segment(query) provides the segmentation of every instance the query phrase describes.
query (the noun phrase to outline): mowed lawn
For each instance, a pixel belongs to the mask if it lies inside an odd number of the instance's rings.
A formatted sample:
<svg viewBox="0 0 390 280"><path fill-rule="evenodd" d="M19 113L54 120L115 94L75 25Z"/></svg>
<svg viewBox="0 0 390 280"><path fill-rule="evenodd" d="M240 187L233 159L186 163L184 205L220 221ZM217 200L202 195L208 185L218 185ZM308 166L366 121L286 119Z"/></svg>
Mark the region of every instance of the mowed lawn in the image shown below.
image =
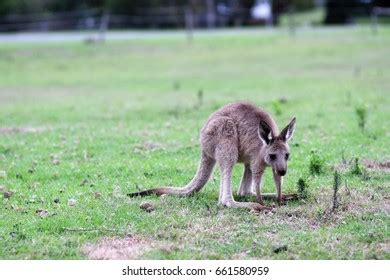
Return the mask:
<svg viewBox="0 0 390 280"><path fill-rule="evenodd" d="M281 30L273 32L247 31L213 35L196 34L192 45L182 36L165 36L99 44L71 43L0 44L0 221L0 259L74 259L114 257L106 254L104 249L96 253L96 247L120 244L125 252L115 252L129 258L149 259L390 259L389 211L390 187L390 28L384 26L376 36L367 27L324 29L300 31L293 37ZM282 129L293 116L297 117L297 126L291 145L291 158L284 184L285 192L296 192L298 179L304 179L308 187L309 197L283 206L270 213L252 213L243 209L227 209L218 205L219 168L201 192L190 198L166 197L127 198L126 193L158 186L184 186L196 172L200 151L198 143L199 130L209 115L224 104L241 100L253 102L269 111ZM341 172L341 183L337 195L340 206L332 211L334 170ZM238 164L234 172L233 185L236 192L244 168ZM267 169L264 191L275 192L271 172ZM364 132L358 125L357 107L366 112ZM155 208L150 213L140 208L140 203L150 201ZM316 174L309 167L317 162L322 172Z"/></svg>

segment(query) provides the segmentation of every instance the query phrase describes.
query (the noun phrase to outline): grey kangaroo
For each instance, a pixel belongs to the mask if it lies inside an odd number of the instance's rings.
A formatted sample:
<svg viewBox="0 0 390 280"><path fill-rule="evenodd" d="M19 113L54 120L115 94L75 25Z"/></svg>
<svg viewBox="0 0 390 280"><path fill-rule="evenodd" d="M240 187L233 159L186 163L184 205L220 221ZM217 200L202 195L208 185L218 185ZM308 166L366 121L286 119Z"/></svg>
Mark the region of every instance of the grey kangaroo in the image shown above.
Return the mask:
<svg viewBox="0 0 390 280"><path fill-rule="evenodd" d="M207 182L216 163L220 166L221 176L219 199L219 204L229 207L253 209L257 211L267 209L263 202L263 197L278 199L279 206L283 200L282 189L283 177L287 171L287 162L290 156L288 142L294 133L296 118L292 119L288 125L279 133L276 123L268 113L252 104L240 102L229 104L221 108L211 115L201 130L200 134L201 158L197 172L193 179L183 188L166 187L156 188L129 194L129 196L133 196L172 194L187 196L201 190ZM245 168L238 192L239 196L256 195L256 202L238 202L234 200L232 190L232 174L233 166L237 163L243 163ZM271 166L277 194L261 194L262 177L267 166Z"/></svg>

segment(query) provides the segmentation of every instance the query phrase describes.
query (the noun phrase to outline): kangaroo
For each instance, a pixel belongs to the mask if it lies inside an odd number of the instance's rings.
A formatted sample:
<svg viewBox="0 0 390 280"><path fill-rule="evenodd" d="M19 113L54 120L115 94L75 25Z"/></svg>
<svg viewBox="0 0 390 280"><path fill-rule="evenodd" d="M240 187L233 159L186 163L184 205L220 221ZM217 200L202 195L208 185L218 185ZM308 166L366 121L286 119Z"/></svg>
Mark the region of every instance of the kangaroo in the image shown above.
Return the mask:
<svg viewBox="0 0 390 280"><path fill-rule="evenodd" d="M216 163L218 163L221 173L219 197L219 204L229 207L253 209L257 211L268 209L263 202L263 197L269 197L277 199L279 206L284 198L282 191L283 176L285 176L290 153L288 143L293 135L295 128L296 118L293 118L290 122L280 133L275 122L267 112L249 103L238 102L226 105L215 112L210 116L200 132L201 157L197 172L193 179L183 188L163 187L127 194L131 197L136 196L172 194L186 196L190 195L201 190L208 181ZM238 192L238 196L255 195L257 202L238 202L234 200L232 190L232 174L233 166L237 163L243 163L245 167ZM262 177L267 166L271 166L277 194L261 194Z"/></svg>

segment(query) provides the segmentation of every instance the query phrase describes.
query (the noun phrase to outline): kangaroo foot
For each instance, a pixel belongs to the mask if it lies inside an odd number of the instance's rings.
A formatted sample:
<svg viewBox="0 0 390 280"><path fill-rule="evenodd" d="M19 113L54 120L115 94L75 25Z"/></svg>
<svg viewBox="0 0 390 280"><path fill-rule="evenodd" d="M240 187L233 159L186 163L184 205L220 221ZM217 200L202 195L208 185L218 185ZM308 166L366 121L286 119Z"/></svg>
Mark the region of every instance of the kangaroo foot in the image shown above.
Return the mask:
<svg viewBox="0 0 390 280"><path fill-rule="evenodd" d="M244 208L252 210L257 212L262 211L270 211L274 208L266 206L265 206L259 203L251 202L243 202L230 201L226 202L222 202L221 204L227 207L232 208Z"/></svg>

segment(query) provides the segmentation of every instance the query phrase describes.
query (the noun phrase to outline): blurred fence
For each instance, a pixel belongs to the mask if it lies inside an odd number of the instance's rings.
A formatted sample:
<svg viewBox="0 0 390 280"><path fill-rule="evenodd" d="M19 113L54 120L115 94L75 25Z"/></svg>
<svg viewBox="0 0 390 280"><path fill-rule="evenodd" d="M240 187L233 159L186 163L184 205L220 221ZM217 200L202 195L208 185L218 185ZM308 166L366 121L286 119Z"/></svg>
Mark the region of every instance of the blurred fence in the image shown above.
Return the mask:
<svg viewBox="0 0 390 280"><path fill-rule="evenodd" d="M89 10L58 13L54 13L46 14L47 13L29 14L25 15L17 14L8 15L0 18L0 31L40 31L63 30L77 30L96 29L101 22L103 18L104 13L102 9L87 9Z"/></svg>
<svg viewBox="0 0 390 280"><path fill-rule="evenodd" d="M99 28L106 25L113 29L130 28L179 28L191 26L194 27L220 27L227 26L248 25L258 23L250 17L250 9L238 8L231 10L221 8L216 9L211 12L203 10L196 11L188 8L175 6L169 6L167 7L158 7L150 9L140 10L138 14L131 15L127 14L112 14L103 9L88 9L80 11L57 13L49 13L20 15L16 14L0 17L0 32L25 31L43 31L66 30L91 30Z"/></svg>

